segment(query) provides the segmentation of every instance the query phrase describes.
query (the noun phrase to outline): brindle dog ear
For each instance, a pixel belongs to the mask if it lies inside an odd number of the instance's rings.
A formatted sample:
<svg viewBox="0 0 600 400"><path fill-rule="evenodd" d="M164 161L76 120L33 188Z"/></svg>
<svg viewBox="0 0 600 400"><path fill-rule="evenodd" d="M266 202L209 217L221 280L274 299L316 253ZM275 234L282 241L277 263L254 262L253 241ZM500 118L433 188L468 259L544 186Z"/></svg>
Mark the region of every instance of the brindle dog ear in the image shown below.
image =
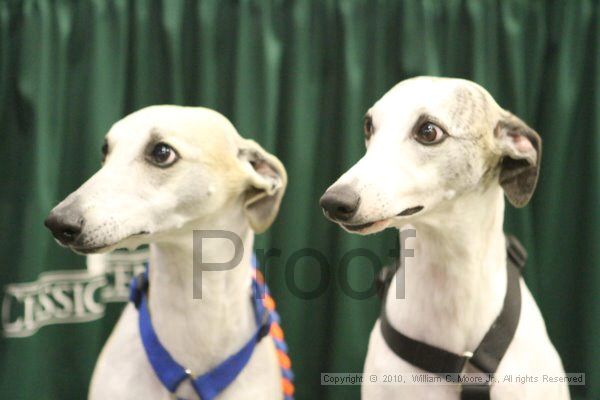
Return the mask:
<svg viewBox="0 0 600 400"><path fill-rule="evenodd" d="M274 156L265 151L262 147L252 140L244 140L244 141L238 152L238 158L245 164L249 179L249 184L244 194L245 197L244 204L245 213L251 227L257 233L262 233L271 225L278 213L280 205L287 183L287 175L282 163Z"/></svg>
<svg viewBox="0 0 600 400"><path fill-rule="evenodd" d="M517 207L523 207L528 203L532 196L538 180L542 150L542 140L537 133L521 120L512 114L507 112L497 124L494 134L499 143L502 154L500 175L499 180L510 203Z"/></svg>

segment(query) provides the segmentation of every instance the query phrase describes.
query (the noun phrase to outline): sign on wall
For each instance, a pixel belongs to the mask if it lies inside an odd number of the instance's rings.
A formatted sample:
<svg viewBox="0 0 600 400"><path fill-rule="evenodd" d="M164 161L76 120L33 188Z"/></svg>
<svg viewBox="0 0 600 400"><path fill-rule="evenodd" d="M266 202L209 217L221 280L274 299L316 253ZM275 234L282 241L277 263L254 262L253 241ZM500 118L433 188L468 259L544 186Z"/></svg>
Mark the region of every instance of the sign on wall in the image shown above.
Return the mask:
<svg viewBox="0 0 600 400"><path fill-rule="evenodd" d="M33 335L43 326L55 324L80 323L96 320L103 317L106 303L128 301L129 283L134 275L142 272L149 255L147 247L133 251L116 251L112 253L87 256L87 269L79 270L60 270L43 272L36 281L21 283L13 283L5 286L1 310L2 330L4 337L27 337Z"/></svg>

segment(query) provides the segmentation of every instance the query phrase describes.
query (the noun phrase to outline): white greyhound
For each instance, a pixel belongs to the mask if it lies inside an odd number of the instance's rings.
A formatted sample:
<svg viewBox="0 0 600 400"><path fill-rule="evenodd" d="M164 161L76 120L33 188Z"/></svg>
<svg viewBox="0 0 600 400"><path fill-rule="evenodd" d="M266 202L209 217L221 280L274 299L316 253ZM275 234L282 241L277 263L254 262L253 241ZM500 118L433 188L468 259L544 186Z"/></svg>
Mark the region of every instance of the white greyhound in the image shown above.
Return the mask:
<svg viewBox="0 0 600 400"><path fill-rule="evenodd" d="M502 308L507 286L507 262L503 229L504 195L517 207L525 206L536 186L541 154L541 141L538 135L522 121L499 106L485 89L470 81L448 78L418 77L400 82L371 107L365 117L366 155L328 189L320 201L326 215L349 232L371 235L388 227L402 228L408 224L416 229L416 238L407 241L406 247L414 250L414 256L404 259L405 300L396 295L396 276L392 282L384 307L390 324L405 336L457 354L467 354L476 348ZM563 376L562 362L548 337L542 316L531 294L521 278L522 308L515 335L497 371L498 376L535 375ZM361 387L363 399L458 399L461 395L459 385L365 385ZM382 335L379 319L372 331L364 369L366 373L418 373L423 371L400 358L389 348ZM567 384L520 384L513 379L513 383L503 382L491 386L491 399L569 399Z"/></svg>
<svg viewBox="0 0 600 400"><path fill-rule="evenodd" d="M78 189L52 210L46 223L60 243L79 253L97 253L123 247L134 248L143 244L150 244L148 308L157 336L173 358L195 376L210 370L238 351L252 336L257 328L253 306L250 300L254 232L260 233L269 227L277 213L288 180L282 163L254 142L240 137L232 124L223 115L208 109L164 105L145 108L118 121L108 132L103 150L105 158L102 168ZM158 380L144 351L138 327L138 310L130 303L126 307L98 360L93 376L89 393L90 399L169 399L174 397ZM273 340L268 336L257 344L248 363L234 381L216 399L282 399L281 372ZM243 253L238 265L226 271L202 271L202 277L193 275L193 230L221 230L235 233L243 242ZM233 258L235 250L230 240L223 239L202 240L202 258L199 263L225 263ZM176 392L178 397L198 399L189 380L185 380ZM201 299L194 299L194 289L201 289Z"/></svg>

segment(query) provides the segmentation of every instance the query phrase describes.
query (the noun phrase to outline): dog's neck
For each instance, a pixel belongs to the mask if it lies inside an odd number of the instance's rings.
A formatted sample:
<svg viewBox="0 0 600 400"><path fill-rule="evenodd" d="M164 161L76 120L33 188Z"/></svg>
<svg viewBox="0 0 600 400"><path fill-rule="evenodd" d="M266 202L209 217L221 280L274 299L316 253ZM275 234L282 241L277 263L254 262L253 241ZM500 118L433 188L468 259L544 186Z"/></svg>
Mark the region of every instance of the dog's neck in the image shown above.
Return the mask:
<svg viewBox="0 0 600 400"><path fill-rule="evenodd" d="M491 187L483 192L467 193L441 209L433 212L415 223L416 237L405 241L404 249L414 249L414 257L403 258L405 277L405 299L397 299L395 295L396 279L392 283L386 303L387 313L392 325L408 336L457 353L474 350L502 308L506 287L506 256L503 226L504 200L502 190L498 187Z"/></svg>
<svg viewBox="0 0 600 400"><path fill-rule="evenodd" d="M251 302L251 262L254 234L237 206L220 214L226 216L216 221L206 221L188 226L181 235L151 245L149 280L149 310L157 335L176 361L197 375L208 371L239 350L249 339L256 328L253 306ZM193 230L213 230L217 229L234 233L242 240L244 248L241 262L230 270L206 271L201 262L227 262L233 259L234 247L231 241L226 239L202 239L202 258L196 256L197 268L194 274L194 253Z"/></svg>

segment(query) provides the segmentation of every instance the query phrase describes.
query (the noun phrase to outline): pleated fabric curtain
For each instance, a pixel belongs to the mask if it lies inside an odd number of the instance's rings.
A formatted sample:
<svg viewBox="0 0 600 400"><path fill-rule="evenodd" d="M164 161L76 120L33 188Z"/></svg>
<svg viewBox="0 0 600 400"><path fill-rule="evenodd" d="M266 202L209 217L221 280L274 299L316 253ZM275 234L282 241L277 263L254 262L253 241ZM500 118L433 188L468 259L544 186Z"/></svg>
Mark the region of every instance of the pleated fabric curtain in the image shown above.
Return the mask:
<svg viewBox="0 0 600 400"><path fill-rule="evenodd" d="M390 232L372 237L352 236L324 219L317 201L327 187L363 155L362 118L367 108L399 80L418 75L437 75L470 78L487 88L501 105L520 116L541 134L545 145L539 186L531 204L520 211L507 206L506 230L519 236L530 252L525 277L544 315L550 335L568 372L586 372L586 387L571 387L574 399L600 399L600 259L598 248L600 241L600 5L598 1L386 0L261 1L175 0L1 0L0 5L0 198L0 284L35 281L44 271L85 268L85 259L58 247L41 224L49 210L99 168L102 139L113 122L146 105L168 103L212 107L229 117L243 136L253 137L286 164L290 186L275 225L257 240L257 249L280 248L282 255L267 262L267 279L277 301L297 375L297 399L359 399L359 386L321 386L321 372L361 372L369 334L380 308L372 286L376 270L393 259L387 255L397 246L397 233ZM97 355L117 319L123 304L110 304L103 319L86 323L42 327L33 337L0 339L0 398L75 399L84 398ZM368 249L381 256L381 264L359 256L345 266L344 255L356 248ZM308 248L321 252L326 264L306 255L291 267L288 259Z"/></svg>

